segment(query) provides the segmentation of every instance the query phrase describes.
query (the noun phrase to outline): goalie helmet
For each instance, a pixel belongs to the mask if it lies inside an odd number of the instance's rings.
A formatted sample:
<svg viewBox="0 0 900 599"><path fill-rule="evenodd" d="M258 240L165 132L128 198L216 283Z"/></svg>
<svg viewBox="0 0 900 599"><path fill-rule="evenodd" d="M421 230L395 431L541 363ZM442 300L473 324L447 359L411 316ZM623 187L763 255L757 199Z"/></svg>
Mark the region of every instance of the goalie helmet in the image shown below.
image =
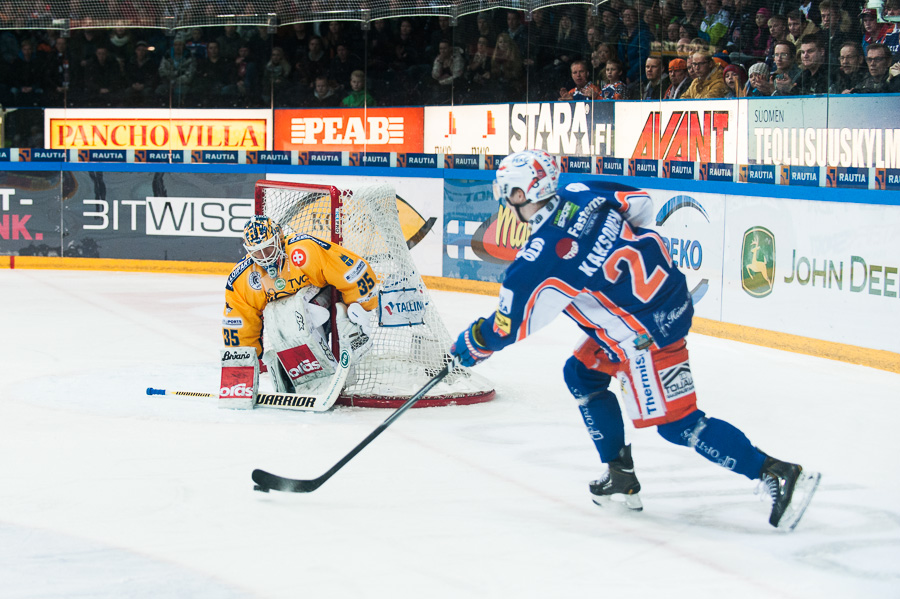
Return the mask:
<svg viewBox="0 0 900 599"><path fill-rule="evenodd" d="M267 216L261 215L253 215L243 229L243 245L249 256L255 263L264 268L276 265L284 254L281 227Z"/></svg>
<svg viewBox="0 0 900 599"><path fill-rule="evenodd" d="M509 155L501 161L496 176L496 180L494 184L494 194L497 201L508 203L509 198L515 189L521 189L525 194L526 199L525 203L534 203L553 198L556 194L559 177L559 169L555 160L551 155L542 150L526 150Z"/></svg>

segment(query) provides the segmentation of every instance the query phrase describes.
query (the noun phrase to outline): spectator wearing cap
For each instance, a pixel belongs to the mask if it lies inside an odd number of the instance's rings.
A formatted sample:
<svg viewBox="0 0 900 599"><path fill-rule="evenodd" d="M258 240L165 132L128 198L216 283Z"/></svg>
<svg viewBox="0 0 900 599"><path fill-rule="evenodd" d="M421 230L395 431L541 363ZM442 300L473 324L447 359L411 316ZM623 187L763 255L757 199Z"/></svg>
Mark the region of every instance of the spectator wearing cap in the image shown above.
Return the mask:
<svg viewBox="0 0 900 599"><path fill-rule="evenodd" d="M696 52L690 56L696 75L696 77L686 92L682 95L682 99L694 99L721 98L726 96L728 89L724 81L722 68L713 62L708 52Z"/></svg>
<svg viewBox="0 0 900 599"><path fill-rule="evenodd" d="M664 99L680 99L691 83L691 79L688 75L686 61L681 58L677 58L670 61L668 65L668 74L670 83L664 94Z"/></svg>
<svg viewBox="0 0 900 599"><path fill-rule="evenodd" d="M750 46L745 49L745 53L755 57L762 57L766 56L766 52L771 38L769 31L768 23L771 16L771 12L767 7L763 7L757 10L755 21L755 32L750 41Z"/></svg>
<svg viewBox="0 0 900 599"><path fill-rule="evenodd" d="M869 45L873 43L884 44L888 35L893 31L893 26L889 23L877 23L876 12L874 9L865 9L861 12L860 16L863 33L861 44L864 55Z"/></svg>
<svg viewBox="0 0 900 599"><path fill-rule="evenodd" d="M125 72L126 84L124 95L124 101L126 105L134 107L152 106L156 88L159 84L158 65L150 53L148 43L139 39L135 44L133 54L129 58Z"/></svg>
<svg viewBox="0 0 900 599"><path fill-rule="evenodd" d="M852 89L852 93L900 93L900 77L891 77L889 70L891 57L888 47L880 43L871 43L866 50L866 60L868 67L868 74L858 86Z"/></svg>
<svg viewBox="0 0 900 599"><path fill-rule="evenodd" d="M747 97L766 97L772 95L774 88L771 81L769 67L763 61L752 64L748 71Z"/></svg>
<svg viewBox="0 0 900 599"><path fill-rule="evenodd" d="M746 96L746 86L748 79L748 75L742 66L735 64L729 64L723 71L723 78L728 88L728 91L725 97L733 97L738 98Z"/></svg>

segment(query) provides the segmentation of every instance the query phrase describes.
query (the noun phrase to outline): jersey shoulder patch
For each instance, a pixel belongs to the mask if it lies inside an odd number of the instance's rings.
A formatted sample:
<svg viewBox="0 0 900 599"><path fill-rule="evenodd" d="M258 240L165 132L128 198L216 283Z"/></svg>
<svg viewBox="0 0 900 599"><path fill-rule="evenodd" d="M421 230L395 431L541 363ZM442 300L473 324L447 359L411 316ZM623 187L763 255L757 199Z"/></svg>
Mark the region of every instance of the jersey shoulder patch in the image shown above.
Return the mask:
<svg viewBox="0 0 900 599"><path fill-rule="evenodd" d="M331 248L331 244L309 234L301 233L302 234L297 234L287 240L287 244L290 245L290 244L304 240L309 240L315 243L324 249L328 250Z"/></svg>
<svg viewBox="0 0 900 599"><path fill-rule="evenodd" d="M229 276L226 283L226 289L233 292L233 284L247 268L249 268L252 263L252 259L248 256L236 265Z"/></svg>

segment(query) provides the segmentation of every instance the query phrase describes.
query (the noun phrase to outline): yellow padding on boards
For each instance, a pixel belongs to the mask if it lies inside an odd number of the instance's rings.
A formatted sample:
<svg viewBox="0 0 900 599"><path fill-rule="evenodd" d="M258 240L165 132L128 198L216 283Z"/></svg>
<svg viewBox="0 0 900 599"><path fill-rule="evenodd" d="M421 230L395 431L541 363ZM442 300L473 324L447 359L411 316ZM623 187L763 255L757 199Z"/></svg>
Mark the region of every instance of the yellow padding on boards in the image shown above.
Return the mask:
<svg viewBox="0 0 900 599"><path fill-rule="evenodd" d="M888 351L865 348L700 318L695 317L692 332L797 353L847 362L893 372L900 373L900 354ZM95 270L189 274L212 274L227 275L234 267L234 263L83 258L37 257L24 256L2 256L0 260L0 268L80 270ZM454 279L441 277L423 276L424 283L431 289L479 294L493 296L499 295L500 283Z"/></svg>

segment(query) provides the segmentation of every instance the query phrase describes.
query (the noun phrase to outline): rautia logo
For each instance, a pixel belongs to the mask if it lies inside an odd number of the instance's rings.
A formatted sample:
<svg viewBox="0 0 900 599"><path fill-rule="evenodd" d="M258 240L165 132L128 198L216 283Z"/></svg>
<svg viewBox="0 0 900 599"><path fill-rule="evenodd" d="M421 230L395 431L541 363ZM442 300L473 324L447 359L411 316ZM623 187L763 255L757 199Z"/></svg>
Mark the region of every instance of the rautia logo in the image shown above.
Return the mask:
<svg viewBox="0 0 900 599"><path fill-rule="evenodd" d="M741 285L745 292L754 297L762 298L770 294L773 290L775 273L775 239L773 234L764 227L757 226L749 229L744 233L741 254Z"/></svg>

